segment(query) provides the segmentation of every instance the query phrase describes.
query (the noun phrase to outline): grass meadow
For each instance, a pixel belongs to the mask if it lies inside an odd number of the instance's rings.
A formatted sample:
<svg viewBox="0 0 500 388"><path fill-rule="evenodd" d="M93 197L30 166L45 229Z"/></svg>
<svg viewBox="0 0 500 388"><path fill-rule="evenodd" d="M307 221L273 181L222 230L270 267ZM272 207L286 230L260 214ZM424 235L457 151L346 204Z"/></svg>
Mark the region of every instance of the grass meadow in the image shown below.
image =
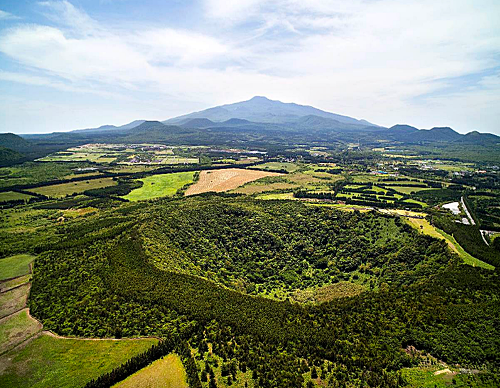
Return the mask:
<svg viewBox="0 0 500 388"><path fill-rule="evenodd" d="M130 201L136 201L145 200L168 196L172 196L182 187L193 182L194 172L181 172L178 173L155 175L140 179L143 183L143 186L134 190L127 195L122 197Z"/></svg>

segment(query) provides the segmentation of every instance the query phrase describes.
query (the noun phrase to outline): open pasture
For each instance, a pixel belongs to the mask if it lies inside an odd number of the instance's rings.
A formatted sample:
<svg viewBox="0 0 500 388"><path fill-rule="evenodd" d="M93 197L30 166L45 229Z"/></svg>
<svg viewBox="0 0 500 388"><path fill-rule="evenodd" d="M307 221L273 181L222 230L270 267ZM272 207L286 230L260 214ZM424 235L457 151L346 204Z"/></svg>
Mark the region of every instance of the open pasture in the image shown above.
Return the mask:
<svg viewBox="0 0 500 388"><path fill-rule="evenodd" d="M278 176L283 175L278 173L262 171L244 169L230 168L232 169L213 170L201 171L198 182L191 186L186 191L186 195L193 195L208 192L222 192L234 189L247 183L261 178L273 176Z"/></svg>
<svg viewBox="0 0 500 388"><path fill-rule="evenodd" d="M0 294L0 318L6 317L24 308L26 304L30 288L30 284L25 284L7 291Z"/></svg>
<svg viewBox="0 0 500 388"><path fill-rule="evenodd" d="M37 388L70 387L83 386L87 382L117 367L132 357L145 351L154 344L158 343L156 339L87 340L58 338L44 333L27 344L14 349L0 357L0 388L15 387Z"/></svg>
<svg viewBox="0 0 500 388"><path fill-rule="evenodd" d="M0 259L0 280L12 278L28 274L29 272L29 266L33 261L35 257L30 255L24 254L17 255Z"/></svg>
<svg viewBox="0 0 500 388"><path fill-rule="evenodd" d="M0 354L2 354L18 345L31 337L42 330L42 325L36 320L31 317L28 312L28 309L24 309L0 320Z"/></svg>
<svg viewBox="0 0 500 388"><path fill-rule="evenodd" d="M33 196L27 194L10 191L6 191L8 192L1 192L0 195L0 203L5 202L17 200L26 200L30 198L33 198Z"/></svg>
<svg viewBox="0 0 500 388"><path fill-rule="evenodd" d="M169 196L173 196L182 187L193 182L195 172L182 172L177 173L154 175L139 180L143 182L143 187L135 189L125 196L122 197L130 201L136 201L145 200Z"/></svg>
<svg viewBox="0 0 500 388"><path fill-rule="evenodd" d="M37 187L39 188L30 189L31 192L53 198L62 198L68 195L72 195L77 193L81 193L87 190L96 189L111 186L118 184L111 178L102 178L100 179L95 179L83 181L65 183L47 186Z"/></svg>
<svg viewBox="0 0 500 388"><path fill-rule="evenodd" d="M137 387L160 388L188 388L186 374L183 365L179 356L175 354L171 354L167 356L155 361L148 366L137 372L114 386L114 388L133 388Z"/></svg>

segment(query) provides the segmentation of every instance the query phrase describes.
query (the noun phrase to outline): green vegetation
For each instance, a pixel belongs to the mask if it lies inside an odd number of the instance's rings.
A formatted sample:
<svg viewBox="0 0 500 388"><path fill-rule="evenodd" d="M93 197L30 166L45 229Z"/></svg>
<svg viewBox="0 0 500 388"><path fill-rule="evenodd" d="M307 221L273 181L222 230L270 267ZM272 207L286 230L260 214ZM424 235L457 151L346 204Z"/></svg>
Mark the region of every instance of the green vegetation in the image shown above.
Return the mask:
<svg viewBox="0 0 500 388"><path fill-rule="evenodd" d="M25 341L40 331L42 327L41 324L29 316L27 308L5 318L1 321L0 328L0 355L10 350L21 343Z"/></svg>
<svg viewBox="0 0 500 388"><path fill-rule="evenodd" d="M81 193L85 191L95 189L116 185L116 181L111 178L101 178L99 179L93 179L89 180L65 183L48 186L43 186L31 189L30 190L31 192L53 198L60 198L73 195L77 193Z"/></svg>
<svg viewBox="0 0 500 388"><path fill-rule="evenodd" d="M17 255L0 259L0 280L12 278L27 274L29 273L29 266L35 258L34 256L23 254Z"/></svg>
<svg viewBox="0 0 500 388"><path fill-rule="evenodd" d="M3 371L0 381L0 387L26 387L35 388L70 387L81 386L88 381L110 371L133 356L145 350L158 341L153 339L131 340L87 340L55 338L44 334L33 340L23 347L12 351L0 357Z"/></svg>
<svg viewBox="0 0 500 388"><path fill-rule="evenodd" d="M137 144L76 146L53 156L62 158L92 154L93 162L28 163L0 169L0 198L17 197L0 203L0 273L3 278L20 277L0 282L0 343L8 352L0 357L0 386L103 386L145 383L161 375L180 376L192 387L287 387L446 386L498 386L500 363L499 287L500 239L491 237L499 225L500 175L497 168L488 164L433 160L412 151L411 158L402 157L409 149L387 145L395 153L391 159L367 150L344 150L334 146L293 144L293 135L285 148L275 138L272 144L259 143L260 157L248 157L243 149L222 145L205 147ZM181 195L203 170L217 170L221 185L229 186L224 169L234 167L283 171L281 176L266 177L221 194L205 193L189 197ZM38 333L40 326L25 313L29 288L30 313L57 335L94 338L158 337L169 346L151 346L156 340L87 341L49 337ZM462 225L462 217L438 206L463 197L478 225ZM31 255L37 255L33 274L26 274ZM188 163L200 160L201 164L166 166L174 161ZM479 229L491 231L483 239ZM162 135L157 123L150 127ZM450 373L433 374L448 367Z"/></svg>
<svg viewBox="0 0 500 388"><path fill-rule="evenodd" d="M8 192L0 192L0 203L3 202L13 201L20 200L26 200L30 198L33 198L33 196L23 193L16 192L10 191L6 191Z"/></svg>
<svg viewBox="0 0 500 388"><path fill-rule="evenodd" d="M134 190L127 195L122 197L130 201L136 201L152 199L161 197L172 196L180 189L193 182L195 172L181 172L179 173L156 175L141 179L143 186Z"/></svg>
<svg viewBox="0 0 500 388"><path fill-rule="evenodd" d="M113 386L116 388L128 388L143 387L145 386L153 388L188 388L186 380L186 373L180 358L175 354L171 354L155 362L119 383Z"/></svg>

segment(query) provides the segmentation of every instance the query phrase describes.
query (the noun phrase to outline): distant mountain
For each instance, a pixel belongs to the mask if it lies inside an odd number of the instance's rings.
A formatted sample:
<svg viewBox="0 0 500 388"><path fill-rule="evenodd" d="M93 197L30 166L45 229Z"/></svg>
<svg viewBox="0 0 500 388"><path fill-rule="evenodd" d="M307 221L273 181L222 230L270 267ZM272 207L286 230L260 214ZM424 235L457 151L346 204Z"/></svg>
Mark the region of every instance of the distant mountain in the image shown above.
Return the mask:
<svg viewBox="0 0 500 388"><path fill-rule="evenodd" d="M219 106L177 117L164 121L164 123L172 124L185 123L183 120L190 118L205 118L215 122L223 122L234 118L246 120L253 122L283 124L293 122L302 117L312 115L332 119L342 123L359 125L365 127L374 125L364 120L358 120L350 117L327 112L321 110L310 106L305 106L292 103L285 103L273 100L260 96L256 96L249 100L241 102Z"/></svg>
<svg viewBox="0 0 500 388"><path fill-rule="evenodd" d="M93 128L81 129L70 131L74 133L78 133L85 132L85 133L100 132L114 130L125 130L134 128L145 122L145 120L135 120L130 123L121 126L107 125L103 125L97 128Z"/></svg>
<svg viewBox="0 0 500 388"><path fill-rule="evenodd" d="M380 133L383 137L388 139L411 144L426 143L463 143L481 145L493 145L500 142L500 137L492 134L483 134L476 131L463 135L448 127L436 127L429 129L419 129L406 125L396 125Z"/></svg>

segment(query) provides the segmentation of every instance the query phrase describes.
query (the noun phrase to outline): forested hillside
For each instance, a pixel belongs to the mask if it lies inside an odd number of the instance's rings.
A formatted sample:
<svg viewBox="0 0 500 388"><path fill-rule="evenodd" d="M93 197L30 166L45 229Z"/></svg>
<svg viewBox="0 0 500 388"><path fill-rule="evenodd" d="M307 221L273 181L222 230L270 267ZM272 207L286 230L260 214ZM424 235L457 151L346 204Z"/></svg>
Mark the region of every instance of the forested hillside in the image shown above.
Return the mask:
<svg viewBox="0 0 500 388"><path fill-rule="evenodd" d="M31 311L46 327L62 335L93 336L178 336L189 343L206 367L191 378L205 380L213 366L207 344L230 370L251 370L255 385L265 387L302 387L305 374L318 373L333 386L397 386L405 384L400 368L418 364L419 360L403 350L410 345L446 362L496 372L500 363L498 349L500 345L499 272L462 265L445 243L420 234L394 218L375 214L347 213L295 203L224 198L210 195L186 200L163 200L125 205L83 222L66 223L58 226L50 242L40 242L35 249L38 254L30 302ZM336 298L324 303L299 303L289 299L282 290L304 289L312 285L332 285L358 274L363 292L350 298ZM162 249L182 264L177 267L159 253ZM493 375L483 372L480 378L498 382ZM17 244L10 249L27 249ZM254 232L260 224L263 233ZM356 231L365 235L356 237Z"/></svg>

